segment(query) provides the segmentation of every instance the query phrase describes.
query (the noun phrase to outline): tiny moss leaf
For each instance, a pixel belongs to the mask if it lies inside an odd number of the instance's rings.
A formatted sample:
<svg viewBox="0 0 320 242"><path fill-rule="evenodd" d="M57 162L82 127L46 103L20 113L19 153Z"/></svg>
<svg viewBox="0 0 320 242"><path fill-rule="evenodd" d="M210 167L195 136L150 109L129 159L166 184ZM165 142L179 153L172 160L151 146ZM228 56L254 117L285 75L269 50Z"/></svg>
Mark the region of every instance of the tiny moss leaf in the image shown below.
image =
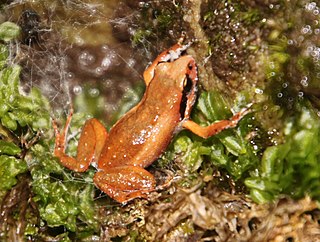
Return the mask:
<svg viewBox="0 0 320 242"><path fill-rule="evenodd" d="M7 42L17 37L20 33L20 27L17 25L11 22L5 22L1 24L0 25L0 39Z"/></svg>
<svg viewBox="0 0 320 242"><path fill-rule="evenodd" d="M5 155L0 155L0 190L7 190L14 186L17 182L16 176L21 173L25 172L27 169L27 164L22 160L12 157Z"/></svg>
<svg viewBox="0 0 320 242"><path fill-rule="evenodd" d="M2 140L0 140L0 154L15 155L19 154L21 151L21 149L17 146L11 142L6 142Z"/></svg>

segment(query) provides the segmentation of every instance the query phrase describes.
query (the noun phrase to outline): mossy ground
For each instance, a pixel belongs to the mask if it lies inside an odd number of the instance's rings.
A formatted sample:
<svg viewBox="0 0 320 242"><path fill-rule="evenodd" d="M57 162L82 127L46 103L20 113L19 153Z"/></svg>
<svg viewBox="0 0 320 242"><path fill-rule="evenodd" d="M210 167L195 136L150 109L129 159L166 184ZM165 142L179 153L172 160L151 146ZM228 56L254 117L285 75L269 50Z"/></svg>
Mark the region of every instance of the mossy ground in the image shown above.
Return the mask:
<svg viewBox="0 0 320 242"><path fill-rule="evenodd" d="M19 28L12 23L0 24L1 51L0 56L1 79L0 84L1 103L0 108L0 194L1 198L0 239L9 240L15 237L28 241L46 240L73 241L107 240L132 241L182 241L207 239L213 241L266 240L278 239L299 241L319 235L319 212L317 202L320 198L320 187L319 78L320 74L319 53L319 7L315 2L301 1L224 1L195 2L175 1L155 2L124 1L115 6L113 19L109 19L112 39L122 44L129 40L137 55L138 60L145 56L140 66L134 65L141 73L147 61L151 61L161 51L174 43L184 30L188 38L196 41L188 51L197 60L199 72L199 97L193 111L192 118L199 123L206 125L218 119L228 118L246 104L253 102L252 112L243 119L235 129L225 131L207 140L199 138L187 131L183 131L176 136L167 150L149 169L160 180L167 175L175 177L169 189L151 193L149 199L136 199L123 207L95 188L92 179L95 169L79 174L63 168L52 154L54 139L50 116L62 115L67 103L57 108L58 103L46 89L28 88L28 95L21 90L32 80L25 78L51 74L55 77L57 73L47 72L46 68L39 68L40 72L27 75L28 68L22 69L24 75L20 76L21 68L13 62L29 59L35 67L48 62L42 59L31 60L31 56L54 57L61 58L74 36L54 43L61 33L53 33L50 38L42 36L46 33L46 11L38 11L39 19L32 24L39 36L26 42L18 38ZM132 83L128 86L125 82L118 82L121 78L115 78L114 86L124 86L122 91L110 88L110 76L119 74L119 59L115 58L109 73L89 72L91 67L79 72L90 80L89 85L83 84L82 91L74 94L74 101L77 111L71 125L68 153L75 155L80 128L88 117L97 115L110 125L138 101L143 91L142 85ZM126 98L118 103L112 117L103 118L105 95L112 93L124 94ZM87 49L86 61L90 60L89 50L98 52L97 43L92 47L89 39L85 46L78 46L74 42L70 56ZM92 11L91 5L78 4L76 10L83 9L85 14ZM46 6L45 2L33 8L44 10ZM72 98L60 87L65 100ZM59 6L59 15L68 9ZM59 68L59 77L63 77L63 71ZM56 88L62 82L52 82ZM108 86L103 84L99 80L109 82ZM21 67L29 67L22 61ZM21 6L15 10L21 12ZM65 123L62 117L59 123ZM78 69L71 65L73 71Z"/></svg>

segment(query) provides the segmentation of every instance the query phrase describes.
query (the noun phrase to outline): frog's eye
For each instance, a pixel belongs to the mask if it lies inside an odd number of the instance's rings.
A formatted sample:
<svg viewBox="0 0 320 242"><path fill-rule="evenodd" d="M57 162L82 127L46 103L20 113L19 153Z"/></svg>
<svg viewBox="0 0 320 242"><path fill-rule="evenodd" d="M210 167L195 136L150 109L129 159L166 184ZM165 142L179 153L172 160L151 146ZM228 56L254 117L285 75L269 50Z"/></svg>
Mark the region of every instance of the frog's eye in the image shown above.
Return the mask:
<svg viewBox="0 0 320 242"><path fill-rule="evenodd" d="M183 81L183 86L185 90L185 91L189 92L191 90L193 83L193 82L188 75L187 75Z"/></svg>
<svg viewBox="0 0 320 242"><path fill-rule="evenodd" d="M188 78L186 77L183 82L183 87L187 87L186 86L188 82Z"/></svg>

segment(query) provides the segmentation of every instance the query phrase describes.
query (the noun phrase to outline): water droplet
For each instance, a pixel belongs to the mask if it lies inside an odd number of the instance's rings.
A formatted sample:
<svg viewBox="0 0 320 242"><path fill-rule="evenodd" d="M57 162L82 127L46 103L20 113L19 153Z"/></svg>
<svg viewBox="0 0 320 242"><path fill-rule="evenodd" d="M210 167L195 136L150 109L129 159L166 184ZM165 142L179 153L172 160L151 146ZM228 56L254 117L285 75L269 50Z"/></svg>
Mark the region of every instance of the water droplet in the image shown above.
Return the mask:
<svg viewBox="0 0 320 242"><path fill-rule="evenodd" d="M80 95L82 92L82 87L79 85L77 85L73 87L73 91L75 95Z"/></svg>
<svg viewBox="0 0 320 242"><path fill-rule="evenodd" d="M129 58L131 59L128 59L127 64L129 67L133 67L135 64L136 63L134 59L133 58Z"/></svg>
<svg viewBox="0 0 320 242"><path fill-rule="evenodd" d="M312 3L308 3L305 5L305 9L309 11L311 11L316 7L316 3L314 2L310 2Z"/></svg>
<svg viewBox="0 0 320 242"><path fill-rule="evenodd" d="M99 67L98 66L95 70L95 72L98 76L99 75L103 74L103 68Z"/></svg>
<svg viewBox="0 0 320 242"><path fill-rule="evenodd" d="M301 80L300 82L302 86L307 87L308 85L308 77L306 76L304 76Z"/></svg>
<svg viewBox="0 0 320 242"><path fill-rule="evenodd" d="M86 51L82 52L79 56L79 63L82 65L86 66L91 64L95 61L95 57Z"/></svg>
<svg viewBox="0 0 320 242"><path fill-rule="evenodd" d="M256 88L255 91L256 94L263 94L263 90L258 88Z"/></svg>
<svg viewBox="0 0 320 242"><path fill-rule="evenodd" d="M270 69L274 69L275 67L275 66L274 62L269 62L269 65Z"/></svg>
<svg viewBox="0 0 320 242"><path fill-rule="evenodd" d="M113 84L112 80L108 79L106 79L106 81L105 79L103 83L106 88L112 88L113 86Z"/></svg>
<svg viewBox="0 0 320 242"><path fill-rule="evenodd" d="M302 27L301 32L303 34L311 34L312 32L311 26L309 25L304 25L306 26Z"/></svg>
<svg viewBox="0 0 320 242"><path fill-rule="evenodd" d="M287 41L288 45L293 45L294 43L295 42L291 39L290 39Z"/></svg>
<svg viewBox="0 0 320 242"><path fill-rule="evenodd" d="M100 91L96 88L91 88L89 91L89 95L94 98L94 97L98 97L100 93Z"/></svg>
<svg viewBox="0 0 320 242"><path fill-rule="evenodd" d="M149 8L150 6L150 4L142 1L138 3L138 6L141 8Z"/></svg>
<svg viewBox="0 0 320 242"><path fill-rule="evenodd" d="M73 79L74 77L74 73L70 72L67 73L67 78L69 79Z"/></svg>
<svg viewBox="0 0 320 242"><path fill-rule="evenodd" d="M106 69L110 66L112 62L110 58L109 57L105 57L105 59L104 57L101 63L101 68L102 66L105 70Z"/></svg>
<svg viewBox="0 0 320 242"><path fill-rule="evenodd" d="M102 45L101 48L102 52L107 53L110 51L110 47L109 49L108 45Z"/></svg>

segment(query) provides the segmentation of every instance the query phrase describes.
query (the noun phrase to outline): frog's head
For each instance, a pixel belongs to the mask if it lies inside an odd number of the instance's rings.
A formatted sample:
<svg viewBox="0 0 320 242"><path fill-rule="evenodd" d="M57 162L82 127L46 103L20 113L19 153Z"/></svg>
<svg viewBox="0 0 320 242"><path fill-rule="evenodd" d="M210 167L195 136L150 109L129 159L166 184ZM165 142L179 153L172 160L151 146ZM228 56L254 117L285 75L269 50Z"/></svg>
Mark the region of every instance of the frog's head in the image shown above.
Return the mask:
<svg viewBox="0 0 320 242"><path fill-rule="evenodd" d="M192 56L186 55L181 57L171 62L166 62L158 63L155 69L155 76L153 81L155 81L163 87L170 89L170 92L174 93L179 96L180 96L181 100L180 107L180 111L182 119L189 118L192 107L196 99L197 83L198 79L197 74L197 67L195 61Z"/></svg>

